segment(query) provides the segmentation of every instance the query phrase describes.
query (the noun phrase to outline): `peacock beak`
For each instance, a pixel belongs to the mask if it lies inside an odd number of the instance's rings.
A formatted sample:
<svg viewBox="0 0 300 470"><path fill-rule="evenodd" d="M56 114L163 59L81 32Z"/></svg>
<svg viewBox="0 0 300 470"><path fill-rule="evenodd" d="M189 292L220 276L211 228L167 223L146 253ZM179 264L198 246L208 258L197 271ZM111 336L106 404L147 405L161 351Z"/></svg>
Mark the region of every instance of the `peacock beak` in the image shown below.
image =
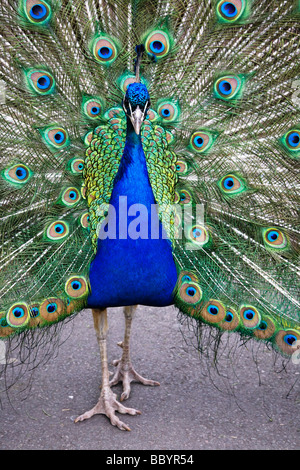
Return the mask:
<svg viewBox="0 0 300 470"><path fill-rule="evenodd" d="M138 105L135 110L136 111L131 112L131 115L129 116L135 131L138 136L140 133L142 123L144 118L144 114Z"/></svg>

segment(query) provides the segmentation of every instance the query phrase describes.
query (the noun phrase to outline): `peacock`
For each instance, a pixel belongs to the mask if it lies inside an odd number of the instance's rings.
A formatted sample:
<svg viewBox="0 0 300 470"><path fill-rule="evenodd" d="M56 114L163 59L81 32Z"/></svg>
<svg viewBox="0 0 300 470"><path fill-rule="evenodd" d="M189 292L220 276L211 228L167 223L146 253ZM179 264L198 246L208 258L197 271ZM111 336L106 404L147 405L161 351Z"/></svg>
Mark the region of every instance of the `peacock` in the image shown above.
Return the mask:
<svg viewBox="0 0 300 470"><path fill-rule="evenodd" d="M222 335L235 335L245 341L258 341L287 358L292 358L300 342L299 281L299 195L297 191L300 146L299 91L299 1L244 0L2 0L0 16L0 81L1 86L0 125L1 187L0 339L9 341L46 330L54 339L56 325L66 321L85 308L91 308L101 357L102 385L98 403L74 421L83 421L97 414L105 414L120 430L131 430L116 413L136 415L141 412L120 403L129 397L133 380L152 387L160 384L138 374L132 365L130 351L130 333L136 305L160 307L172 305L189 321ZM108 326L107 309L114 306L124 307L125 327L121 358L115 362L116 373L110 379L106 346ZM123 389L120 401L111 387L121 382Z"/></svg>

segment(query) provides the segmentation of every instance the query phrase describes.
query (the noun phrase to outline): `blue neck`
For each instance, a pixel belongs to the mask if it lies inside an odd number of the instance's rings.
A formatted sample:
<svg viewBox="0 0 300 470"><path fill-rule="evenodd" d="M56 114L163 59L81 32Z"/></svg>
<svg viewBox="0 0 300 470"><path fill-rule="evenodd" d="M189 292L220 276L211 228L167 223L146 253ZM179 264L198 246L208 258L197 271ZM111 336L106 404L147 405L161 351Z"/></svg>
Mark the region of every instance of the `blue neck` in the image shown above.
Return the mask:
<svg viewBox="0 0 300 470"><path fill-rule="evenodd" d="M126 141L123 154L117 175L114 181L114 187L110 203L115 206L116 200L120 195L127 195L128 205L139 203L148 206L155 203L154 197L149 178L144 151L142 146L141 135L137 135L129 119L127 121L127 130Z"/></svg>
<svg viewBox="0 0 300 470"><path fill-rule="evenodd" d="M148 174L145 155L142 147L141 136L136 134L129 119L127 125L127 136L123 154L118 172L116 176L110 202L111 208L109 212L108 220L116 219L116 236L112 238L99 239L96 256L90 268L90 278L91 294L89 298L89 306L96 308L137 304L162 306L173 304L173 292L177 279L177 273L172 254L171 242L162 236L162 226L156 213L151 212L151 205L155 205L155 201ZM138 218L140 235L132 237L131 227ZM120 197L126 200L128 212L121 212L121 206ZM159 238L151 238L151 233L153 229L160 234ZM139 230L135 224L135 234ZM131 216L129 211L133 211Z"/></svg>

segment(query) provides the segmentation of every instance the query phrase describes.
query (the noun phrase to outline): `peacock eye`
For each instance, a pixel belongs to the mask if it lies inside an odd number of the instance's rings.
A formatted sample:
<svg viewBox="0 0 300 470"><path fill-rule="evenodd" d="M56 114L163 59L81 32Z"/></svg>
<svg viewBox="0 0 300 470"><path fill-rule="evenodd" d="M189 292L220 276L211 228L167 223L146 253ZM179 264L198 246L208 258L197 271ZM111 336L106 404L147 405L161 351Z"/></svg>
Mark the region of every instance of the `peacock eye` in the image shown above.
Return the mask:
<svg viewBox="0 0 300 470"><path fill-rule="evenodd" d="M213 144L214 140L213 135L207 131L198 131L193 133L190 139L190 148L198 153L201 153L205 152L209 150Z"/></svg>
<svg viewBox="0 0 300 470"><path fill-rule="evenodd" d="M165 57L169 53L170 49L170 39L167 33L163 31L159 30L155 30L150 33L146 38L144 43L146 52L150 55L158 59Z"/></svg>
<svg viewBox="0 0 300 470"><path fill-rule="evenodd" d="M99 118L100 115L101 117L103 106L101 100L96 98L94 99L85 100L83 104L83 112L87 117L91 119L95 119Z"/></svg>
<svg viewBox="0 0 300 470"><path fill-rule="evenodd" d="M178 294L181 300L186 303L196 305L194 304L198 304L201 301L202 297L202 291L198 283L191 281L184 281L181 285L179 289Z"/></svg>
<svg viewBox="0 0 300 470"><path fill-rule="evenodd" d="M209 241L209 236L208 232L204 227L197 224L198 225L194 225L189 229L187 238L194 244L198 246L202 246L206 245Z"/></svg>
<svg viewBox="0 0 300 470"><path fill-rule="evenodd" d="M244 182L242 178L238 177L239 176L229 174L225 176L220 180L218 184L222 192L227 195L234 195L242 193L246 188L245 182Z"/></svg>
<svg viewBox="0 0 300 470"><path fill-rule="evenodd" d="M46 233L47 237L52 241L59 241L65 238L69 233L69 226L66 222L59 220L51 223L48 227Z"/></svg>
<svg viewBox="0 0 300 470"><path fill-rule="evenodd" d="M204 306L200 313L201 317L202 318L207 322L213 324L223 321L226 315L226 311L225 307L220 301L212 299Z"/></svg>
<svg viewBox="0 0 300 470"><path fill-rule="evenodd" d="M84 169L84 160L80 158L75 158L70 160L68 166L73 174L82 174L82 173Z"/></svg>
<svg viewBox="0 0 300 470"><path fill-rule="evenodd" d="M179 174L185 175L188 171L188 167L187 163L181 160L178 160L176 163L176 172Z"/></svg>
<svg viewBox="0 0 300 470"><path fill-rule="evenodd" d="M234 0L228 1L222 0L217 3L217 14L219 21L234 23L242 17L245 12L246 6L246 0Z"/></svg>
<svg viewBox="0 0 300 470"><path fill-rule="evenodd" d="M29 72L26 72L26 77L28 86L30 90L41 95L47 95L53 93L55 90L55 80L50 72L34 70L30 70Z"/></svg>
<svg viewBox="0 0 300 470"><path fill-rule="evenodd" d="M45 300L41 303L41 304L39 308L41 317L45 320L51 322L57 319L65 310L65 304L58 298L50 298Z"/></svg>
<svg viewBox="0 0 300 470"><path fill-rule="evenodd" d="M79 191L74 187L70 187L72 188L68 188L63 192L62 197L62 201L64 205L71 206L78 203L81 197Z"/></svg>
<svg viewBox="0 0 300 470"><path fill-rule="evenodd" d="M68 134L66 130L60 127L52 126L50 126L42 131L42 135L45 141L50 147L50 148L57 149L62 148L68 145L69 143L69 139Z"/></svg>
<svg viewBox="0 0 300 470"><path fill-rule="evenodd" d="M261 323L261 319L260 314L257 309L251 306L242 306L239 313L240 313L241 320L245 328L253 329L259 327L257 326Z"/></svg>
<svg viewBox="0 0 300 470"><path fill-rule="evenodd" d="M163 120L172 122L173 121L177 119L178 119L180 110L179 111L179 106L174 103L170 101L163 101L158 104L157 111L159 115Z"/></svg>
<svg viewBox="0 0 300 470"><path fill-rule="evenodd" d="M191 204L192 202L192 197L191 193L187 190L185 189L181 189L179 193L175 193L175 203L186 204Z"/></svg>
<svg viewBox="0 0 300 470"><path fill-rule="evenodd" d="M103 35L99 36L99 35L93 39L91 47L93 55L96 60L104 65L108 65L112 64L117 57L118 51L116 42L111 38L107 36Z"/></svg>
<svg viewBox="0 0 300 470"><path fill-rule="evenodd" d="M87 295L88 291L88 287L86 279L82 276L71 276L66 282L65 287L65 291L67 295L73 298L79 298L84 296Z"/></svg>
<svg viewBox="0 0 300 470"><path fill-rule="evenodd" d="M281 329L283 330L279 330L275 338L275 344L278 349L283 353L288 356L290 356L296 351L295 342L300 340L300 335L299 331L292 329L285 330Z"/></svg>
<svg viewBox="0 0 300 470"><path fill-rule="evenodd" d="M215 96L223 100L228 101L238 97L240 93L242 84L241 79L237 76L225 76L215 81L214 88Z"/></svg>
<svg viewBox="0 0 300 470"><path fill-rule="evenodd" d="M237 329L239 327L240 321L239 317L237 313L233 308L229 307L227 307L225 311L225 315L224 320L217 326L219 326L221 330L228 331L233 331Z"/></svg>
<svg viewBox="0 0 300 470"><path fill-rule="evenodd" d="M256 338L265 340L271 338L274 334L276 330L276 327L274 321L268 316L264 316L262 320L261 320L256 329L254 329L253 333Z"/></svg>
<svg viewBox="0 0 300 470"><path fill-rule="evenodd" d="M20 302L12 305L8 311L6 318L7 322L11 327L18 328L25 326L28 322L30 318L28 305L24 304L26 303Z"/></svg>
<svg viewBox="0 0 300 470"><path fill-rule="evenodd" d="M22 0L23 8L27 18L31 23L36 24L44 24L48 22L51 18L52 14L51 9L49 5L45 0L37 2L36 0Z"/></svg>
<svg viewBox="0 0 300 470"><path fill-rule="evenodd" d="M276 228L269 228L267 229L263 229L263 239L265 244L267 248L271 248L280 250L285 249L288 247L288 238L286 234L282 231Z"/></svg>
<svg viewBox="0 0 300 470"><path fill-rule="evenodd" d="M16 164L4 170L2 175L7 181L16 185L22 185L28 182L32 174L31 170L26 165L22 164Z"/></svg>
<svg viewBox="0 0 300 470"><path fill-rule="evenodd" d="M286 150L293 156L298 157L300 154L300 130L298 129L293 129L289 131L282 137L281 141Z"/></svg>

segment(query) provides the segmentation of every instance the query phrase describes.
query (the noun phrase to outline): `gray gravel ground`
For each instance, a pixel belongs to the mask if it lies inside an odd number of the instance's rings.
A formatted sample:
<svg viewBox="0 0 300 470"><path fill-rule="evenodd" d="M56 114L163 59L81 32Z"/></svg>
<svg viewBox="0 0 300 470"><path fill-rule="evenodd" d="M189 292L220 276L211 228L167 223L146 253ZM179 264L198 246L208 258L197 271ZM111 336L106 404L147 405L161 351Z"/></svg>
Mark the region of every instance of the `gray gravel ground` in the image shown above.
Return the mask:
<svg viewBox="0 0 300 470"><path fill-rule="evenodd" d="M192 335L185 326L180 327L173 306L162 309L139 306L133 324L132 347L133 363L138 372L161 383L160 387L147 387L134 383L131 395L126 405L142 410L141 416L123 416L123 420L131 427L132 432L122 432L111 426L107 418L101 415L95 416L90 420L75 424L73 418L94 406L98 398L101 373L98 347L94 332L91 312L87 309L64 327L63 335L66 339L57 356L35 371L32 388L26 400L20 400L25 394L22 389L29 379L29 374L24 376L13 388L10 393L11 405L3 393L1 394L2 406L0 410L0 449L53 449L152 450L245 449L299 449L300 426L299 419L299 381L300 365L288 364L287 372L278 366L273 370L273 354L266 350L263 355L258 352L259 367L254 363L252 348L237 348L231 360L220 359L219 375L209 367L210 359L199 359L197 351L185 343L182 330L189 341ZM110 361L120 356L120 350L116 343L123 337L123 321L122 308L109 309L109 343L108 352ZM114 388L120 396L121 385ZM211 377L207 376L206 370L211 370ZM3 389L3 378L0 385Z"/></svg>

